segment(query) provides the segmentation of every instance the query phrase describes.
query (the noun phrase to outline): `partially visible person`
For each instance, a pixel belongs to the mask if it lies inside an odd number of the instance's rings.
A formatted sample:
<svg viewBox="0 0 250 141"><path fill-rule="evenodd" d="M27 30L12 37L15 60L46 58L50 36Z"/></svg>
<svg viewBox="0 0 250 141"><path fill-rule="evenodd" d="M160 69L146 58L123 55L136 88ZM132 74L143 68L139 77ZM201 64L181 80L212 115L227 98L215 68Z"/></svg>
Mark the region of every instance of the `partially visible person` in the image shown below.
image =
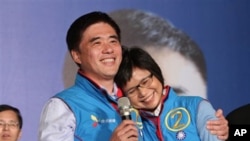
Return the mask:
<svg viewBox="0 0 250 141"><path fill-rule="evenodd" d="M122 94L114 82L114 77L118 70L122 57L122 51L120 41L120 30L118 26L106 13L95 11L86 14L76 19L69 28L66 39L69 51L73 60L78 65L79 69L76 75L75 84L69 88L57 94L48 101L44 107L41 115L39 131L39 141L81 141L85 140L92 141L135 141L140 140L141 136L138 133L137 125L131 120L122 120L117 108L117 100Z"/></svg>
<svg viewBox="0 0 250 141"><path fill-rule="evenodd" d="M249 104L243 105L235 109L229 113L226 117L227 121L228 119L229 125L250 125L250 102Z"/></svg>
<svg viewBox="0 0 250 141"><path fill-rule="evenodd" d="M205 141L214 141L219 140L216 135L211 134L209 130L206 128L207 120L216 120L215 111L210 103L206 100L197 96L177 96L171 87L167 86L164 86L164 79L160 68L150 55L142 49L137 47L133 47L129 48L124 48L122 61L118 72L115 77L115 81L122 90L125 95L129 98L132 106L140 111L140 115L142 116L144 136L146 140L181 140L194 141L198 140ZM226 134L224 135L227 139L228 127L226 123L224 130Z"/></svg>
<svg viewBox="0 0 250 141"><path fill-rule="evenodd" d="M207 81L206 64L204 56L201 49L199 47L188 35L176 27L171 23L165 19L150 12L144 11L137 9L121 9L110 12L109 14L117 23L120 27L122 32L121 33L122 38L121 43L126 46L133 46L135 45L147 50L156 61L162 69L163 75L166 79L164 84L170 85L175 91L179 95L193 95L200 96L207 99Z"/></svg>
<svg viewBox="0 0 250 141"><path fill-rule="evenodd" d="M249 129L250 125L250 103L248 104L246 104L239 107L231 111L226 117L226 118L228 121L229 125L230 133L229 137L227 141L233 141L237 139L234 135L235 133L235 129L238 129L240 127L244 129L247 128ZM249 135L250 133L245 133ZM248 132L250 131L248 130L247 130ZM243 136L242 137L243 139Z"/></svg>
<svg viewBox="0 0 250 141"><path fill-rule="evenodd" d="M21 133L23 121L21 114L18 108L9 105L3 104L1 105L0 106L0 141L18 141L21 137Z"/></svg>

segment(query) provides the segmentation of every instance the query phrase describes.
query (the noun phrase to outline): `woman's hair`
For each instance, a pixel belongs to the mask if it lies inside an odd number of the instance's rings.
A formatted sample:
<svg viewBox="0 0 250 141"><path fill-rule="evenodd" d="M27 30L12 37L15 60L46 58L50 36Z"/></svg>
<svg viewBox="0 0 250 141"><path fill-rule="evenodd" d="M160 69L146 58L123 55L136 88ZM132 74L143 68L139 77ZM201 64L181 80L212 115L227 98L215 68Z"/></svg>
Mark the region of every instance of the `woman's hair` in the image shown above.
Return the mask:
<svg viewBox="0 0 250 141"><path fill-rule="evenodd" d="M147 70L151 73L161 82L162 86L164 86L164 79L160 68L156 62L154 60L149 54L149 53L144 50L140 47L136 46L130 47L128 48L123 46L123 58L119 68L118 72L115 77L115 81L118 87L123 88L130 79L131 79L133 71L134 68L138 68L140 69Z"/></svg>

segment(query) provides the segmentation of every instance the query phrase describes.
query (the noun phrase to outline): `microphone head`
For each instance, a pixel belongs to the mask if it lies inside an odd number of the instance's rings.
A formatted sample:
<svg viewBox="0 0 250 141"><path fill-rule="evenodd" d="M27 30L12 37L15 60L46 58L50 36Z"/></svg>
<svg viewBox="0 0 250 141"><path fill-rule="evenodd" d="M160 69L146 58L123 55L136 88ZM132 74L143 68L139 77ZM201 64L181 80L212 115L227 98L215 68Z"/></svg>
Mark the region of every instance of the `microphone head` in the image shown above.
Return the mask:
<svg viewBox="0 0 250 141"><path fill-rule="evenodd" d="M118 106L120 114L122 117L126 117L129 116L130 118L130 102L128 98L126 97L122 97L118 99Z"/></svg>
<svg viewBox="0 0 250 141"><path fill-rule="evenodd" d="M122 107L130 107L130 102L128 98L126 97L122 97L118 99L118 108L120 109Z"/></svg>

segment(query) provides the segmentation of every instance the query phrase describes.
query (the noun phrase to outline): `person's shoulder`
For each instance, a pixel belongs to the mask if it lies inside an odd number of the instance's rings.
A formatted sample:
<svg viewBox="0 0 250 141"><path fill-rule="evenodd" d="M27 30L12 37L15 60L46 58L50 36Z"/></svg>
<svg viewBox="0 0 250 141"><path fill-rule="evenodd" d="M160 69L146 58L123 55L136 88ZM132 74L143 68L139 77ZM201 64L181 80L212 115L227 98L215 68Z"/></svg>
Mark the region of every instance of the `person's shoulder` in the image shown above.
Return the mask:
<svg viewBox="0 0 250 141"><path fill-rule="evenodd" d="M250 103L245 105L244 105L237 108L230 112L227 116L228 117L234 117L236 114L238 116L243 115L247 116L248 115L250 118L250 114L248 114L246 114L250 112Z"/></svg>
<svg viewBox="0 0 250 141"><path fill-rule="evenodd" d="M75 85L73 86L72 86L61 91L54 96L54 97L58 97L70 95L78 94L80 92L78 91L83 91L83 89Z"/></svg>
<svg viewBox="0 0 250 141"><path fill-rule="evenodd" d="M226 117L227 121L228 119L229 124L250 124L250 119L249 121L250 117L250 103L245 105L244 105L237 108L230 112Z"/></svg>
<svg viewBox="0 0 250 141"><path fill-rule="evenodd" d="M183 99L187 99L191 101L207 101L207 102L209 101L199 96L183 95L182 96L178 96L178 98Z"/></svg>

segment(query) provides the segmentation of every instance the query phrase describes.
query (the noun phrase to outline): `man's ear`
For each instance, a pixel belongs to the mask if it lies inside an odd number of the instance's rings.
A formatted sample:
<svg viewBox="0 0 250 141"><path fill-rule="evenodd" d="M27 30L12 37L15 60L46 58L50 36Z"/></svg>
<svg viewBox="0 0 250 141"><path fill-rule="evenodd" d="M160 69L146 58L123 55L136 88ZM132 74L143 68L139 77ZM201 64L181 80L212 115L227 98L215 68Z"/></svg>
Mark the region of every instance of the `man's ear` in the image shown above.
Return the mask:
<svg viewBox="0 0 250 141"><path fill-rule="evenodd" d="M20 140L20 139L22 135L22 130L20 129L18 136L17 141Z"/></svg>
<svg viewBox="0 0 250 141"><path fill-rule="evenodd" d="M79 51L73 50L70 52L73 59L75 63L80 64L81 64L80 55Z"/></svg>

